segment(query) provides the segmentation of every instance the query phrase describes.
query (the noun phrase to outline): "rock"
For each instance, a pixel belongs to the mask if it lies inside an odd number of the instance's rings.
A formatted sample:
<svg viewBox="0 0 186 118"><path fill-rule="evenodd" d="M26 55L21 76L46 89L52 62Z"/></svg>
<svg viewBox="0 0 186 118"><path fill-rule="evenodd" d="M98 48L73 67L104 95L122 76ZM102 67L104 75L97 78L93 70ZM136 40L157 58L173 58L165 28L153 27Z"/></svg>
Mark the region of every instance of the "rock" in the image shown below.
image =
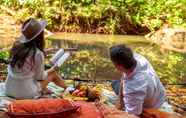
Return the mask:
<svg viewBox="0 0 186 118"><path fill-rule="evenodd" d="M153 42L161 46L162 48L175 51L177 52L186 53L186 29L176 28L170 28L170 27L166 25L160 29L156 31L154 31L146 35L145 38L152 41Z"/></svg>

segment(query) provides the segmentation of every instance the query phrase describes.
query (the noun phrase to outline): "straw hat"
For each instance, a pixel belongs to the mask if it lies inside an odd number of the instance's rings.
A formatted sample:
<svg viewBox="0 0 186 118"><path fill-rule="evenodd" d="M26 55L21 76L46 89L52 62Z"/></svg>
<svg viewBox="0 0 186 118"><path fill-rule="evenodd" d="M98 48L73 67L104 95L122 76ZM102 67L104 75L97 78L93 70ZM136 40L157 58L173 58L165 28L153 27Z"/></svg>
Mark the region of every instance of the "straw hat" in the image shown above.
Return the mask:
<svg viewBox="0 0 186 118"><path fill-rule="evenodd" d="M44 31L45 28L47 24L47 21L45 20L41 20L39 21L33 18L31 18L27 20L23 25L21 29L22 35L20 38L20 42L22 43L26 43L31 41L35 38L43 31Z"/></svg>

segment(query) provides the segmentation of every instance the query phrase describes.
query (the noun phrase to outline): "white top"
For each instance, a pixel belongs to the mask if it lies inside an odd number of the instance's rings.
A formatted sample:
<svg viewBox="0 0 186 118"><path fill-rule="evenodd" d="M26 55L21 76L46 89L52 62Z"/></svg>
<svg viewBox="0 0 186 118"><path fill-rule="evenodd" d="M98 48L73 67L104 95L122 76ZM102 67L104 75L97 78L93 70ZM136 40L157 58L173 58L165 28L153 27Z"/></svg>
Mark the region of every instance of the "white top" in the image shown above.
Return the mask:
<svg viewBox="0 0 186 118"><path fill-rule="evenodd" d="M142 56L138 54L134 54L134 56L137 61L137 65L133 72L130 75L126 76L124 74L123 81L124 81L123 88L123 92L124 98L123 98L125 106L125 111L132 114L139 115L142 113L143 108L160 108L163 103L164 103L166 99L165 90L162 84L159 79L150 63Z"/></svg>
<svg viewBox="0 0 186 118"><path fill-rule="evenodd" d="M5 90L7 95L18 99L27 99L36 98L40 96L41 94L41 88L39 83L38 80L43 80L47 78L47 74L44 70L44 54L38 49L36 50L35 59L35 63L33 64L31 64L33 61L31 57L32 56L28 56L22 68L18 68L16 65L13 69L9 64L8 69L8 75L5 84ZM31 66L32 65L34 66Z"/></svg>

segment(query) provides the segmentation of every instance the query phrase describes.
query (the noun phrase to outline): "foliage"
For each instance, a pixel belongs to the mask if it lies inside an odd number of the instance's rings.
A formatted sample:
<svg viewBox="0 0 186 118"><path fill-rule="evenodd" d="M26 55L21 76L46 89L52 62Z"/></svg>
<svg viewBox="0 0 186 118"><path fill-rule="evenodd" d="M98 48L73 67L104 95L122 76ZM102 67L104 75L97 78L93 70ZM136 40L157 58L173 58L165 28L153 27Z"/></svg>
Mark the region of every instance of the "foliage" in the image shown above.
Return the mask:
<svg viewBox="0 0 186 118"><path fill-rule="evenodd" d="M6 63L9 57L9 52L7 51L1 51L0 54L0 72L4 72L6 73L7 71L6 67L7 69L7 64L6 66L5 61ZM0 77L1 75L1 77L4 75L1 73ZM3 63L2 64L2 62L3 62ZM2 79L3 78L1 78L1 79Z"/></svg>
<svg viewBox="0 0 186 118"><path fill-rule="evenodd" d="M19 2L16 0L1 0L0 3L1 4L2 4L9 7L19 8L20 6Z"/></svg>
<svg viewBox="0 0 186 118"><path fill-rule="evenodd" d="M7 51L4 51L0 52L0 59L1 59L5 60L9 58L9 52Z"/></svg>
<svg viewBox="0 0 186 118"><path fill-rule="evenodd" d="M149 0L1 0L0 4L13 8L17 11L16 16L17 20L22 22L29 17L45 18L49 23L48 28L55 30L59 30L71 32L79 32L102 33L107 33L111 34L118 33L122 34L125 33L132 33L141 32L138 30L145 28L152 30L155 30L161 27L165 23L167 22L176 27L186 27L186 9L185 4L186 6L186 0L154 0L156 1ZM142 32L147 32L148 30L143 29Z"/></svg>
<svg viewBox="0 0 186 118"><path fill-rule="evenodd" d="M181 24L184 28L186 22L185 19L186 15L183 13L186 11L185 7L186 3L185 0L158 0L154 1L150 0L143 0L146 2L140 8L137 14L139 21L143 23L147 26L152 30L159 28L163 23L167 22L173 25L174 26L181 26Z"/></svg>

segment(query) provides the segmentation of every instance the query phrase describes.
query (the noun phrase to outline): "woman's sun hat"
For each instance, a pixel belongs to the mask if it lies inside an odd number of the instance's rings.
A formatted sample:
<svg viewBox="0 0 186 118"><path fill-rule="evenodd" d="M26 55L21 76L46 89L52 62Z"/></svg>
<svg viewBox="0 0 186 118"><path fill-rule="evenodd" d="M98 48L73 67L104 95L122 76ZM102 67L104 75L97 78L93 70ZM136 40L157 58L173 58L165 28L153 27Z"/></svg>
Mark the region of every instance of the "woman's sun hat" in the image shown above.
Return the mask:
<svg viewBox="0 0 186 118"><path fill-rule="evenodd" d="M42 31L44 31L45 28L47 24L47 21L45 20L41 20L39 21L33 18L31 18L26 21L25 22L23 25L21 29L22 35L20 38L20 42L22 43L26 43L31 41L37 37Z"/></svg>

